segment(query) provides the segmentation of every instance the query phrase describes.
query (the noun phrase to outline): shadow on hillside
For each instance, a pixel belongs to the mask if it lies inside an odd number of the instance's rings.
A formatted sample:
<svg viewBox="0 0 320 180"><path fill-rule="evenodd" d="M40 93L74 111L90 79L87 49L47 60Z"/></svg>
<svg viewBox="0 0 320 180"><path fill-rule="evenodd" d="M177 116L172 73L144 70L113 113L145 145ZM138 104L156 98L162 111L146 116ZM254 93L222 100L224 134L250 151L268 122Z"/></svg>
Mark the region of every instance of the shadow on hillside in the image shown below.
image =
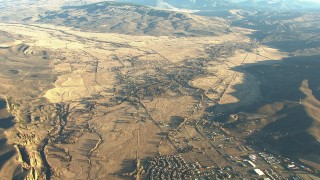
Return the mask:
<svg viewBox="0 0 320 180"><path fill-rule="evenodd" d="M278 110L274 116L281 115L276 120L269 118L267 125L263 129L264 132L275 134L287 134L278 138L274 138L273 136L267 137L264 140L272 145L281 152L287 154L294 154L315 153L320 155L320 145L316 138L315 134L308 133L308 129L314 125L315 120L310 117L303 106L298 102L306 97L300 90L301 85L304 80L308 80L309 87L312 91L312 94L320 101L320 56L311 56L307 57L292 57L286 58L280 61L275 61L271 63L267 61L249 65L245 65L234 68L234 70L252 74L260 83L260 89L262 98L252 105L236 110L251 113L259 113L258 111L266 105L271 105L277 102L289 102L291 105ZM248 87L242 87L245 85L237 85L233 87L236 91ZM223 106L229 107L235 104L227 104ZM233 93L232 95L236 97L238 93ZM241 97L237 97L241 102ZM212 111L212 106L211 109L207 111Z"/></svg>

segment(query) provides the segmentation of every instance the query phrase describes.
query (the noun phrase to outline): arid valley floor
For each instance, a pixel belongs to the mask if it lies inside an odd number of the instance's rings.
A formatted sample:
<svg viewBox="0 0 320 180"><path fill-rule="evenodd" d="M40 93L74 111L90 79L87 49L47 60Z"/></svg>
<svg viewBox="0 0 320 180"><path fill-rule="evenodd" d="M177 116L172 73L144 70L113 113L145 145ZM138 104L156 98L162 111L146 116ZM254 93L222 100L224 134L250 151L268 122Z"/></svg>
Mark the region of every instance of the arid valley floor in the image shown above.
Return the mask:
<svg viewBox="0 0 320 180"><path fill-rule="evenodd" d="M219 30L228 29L223 33L197 36L147 35L92 31L49 23L17 23L1 22L0 27L0 164L0 179L198 179L252 179L264 177L271 179L287 179L300 176L304 179L315 179L319 178L320 160L320 109L319 54L306 55L301 51L285 51L281 47L258 41L252 38L256 31L247 27L226 26L225 23L218 25ZM265 175L259 176L255 174L259 169ZM211 20L217 23L221 21Z"/></svg>

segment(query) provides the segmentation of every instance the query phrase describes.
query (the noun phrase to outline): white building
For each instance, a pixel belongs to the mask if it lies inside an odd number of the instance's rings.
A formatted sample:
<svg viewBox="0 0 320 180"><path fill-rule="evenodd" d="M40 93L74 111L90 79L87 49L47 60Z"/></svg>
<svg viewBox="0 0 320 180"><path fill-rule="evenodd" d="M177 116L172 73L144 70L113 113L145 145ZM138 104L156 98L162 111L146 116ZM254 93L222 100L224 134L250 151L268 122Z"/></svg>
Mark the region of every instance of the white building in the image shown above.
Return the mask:
<svg viewBox="0 0 320 180"><path fill-rule="evenodd" d="M257 167L256 166L252 161L248 160L244 160L244 163L247 165L249 165L253 168Z"/></svg>
<svg viewBox="0 0 320 180"><path fill-rule="evenodd" d="M264 176L265 175L263 171L259 169L254 169L254 172L259 176Z"/></svg>
<svg viewBox="0 0 320 180"><path fill-rule="evenodd" d="M251 154L248 156L251 161L256 161L257 156L255 154Z"/></svg>

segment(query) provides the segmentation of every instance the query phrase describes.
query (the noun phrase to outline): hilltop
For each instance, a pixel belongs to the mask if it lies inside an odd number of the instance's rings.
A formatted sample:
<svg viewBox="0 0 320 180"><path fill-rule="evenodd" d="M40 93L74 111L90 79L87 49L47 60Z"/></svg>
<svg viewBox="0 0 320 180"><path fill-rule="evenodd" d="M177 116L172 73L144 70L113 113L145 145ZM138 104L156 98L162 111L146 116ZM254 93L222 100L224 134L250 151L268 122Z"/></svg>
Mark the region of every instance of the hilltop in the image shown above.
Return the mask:
<svg viewBox="0 0 320 180"><path fill-rule="evenodd" d="M106 32L141 35L171 35L180 36L209 35L217 35L226 33L229 26L227 21L221 18L203 17L185 13L170 11L153 9L148 7L129 4L125 4L113 2L104 2L87 5L77 6L66 6L58 11L49 11L39 15L39 20L36 22L46 23L64 26L69 26L85 30L90 30L98 32Z"/></svg>

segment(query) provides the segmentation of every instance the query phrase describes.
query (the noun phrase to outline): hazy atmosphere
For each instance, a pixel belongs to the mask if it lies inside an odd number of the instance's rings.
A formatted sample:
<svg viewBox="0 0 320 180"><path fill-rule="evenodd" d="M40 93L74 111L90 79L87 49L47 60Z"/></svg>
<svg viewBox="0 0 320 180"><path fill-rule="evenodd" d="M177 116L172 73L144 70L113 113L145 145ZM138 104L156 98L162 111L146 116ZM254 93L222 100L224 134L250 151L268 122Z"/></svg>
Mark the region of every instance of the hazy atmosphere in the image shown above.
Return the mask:
<svg viewBox="0 0 320 180"><path fill-rule="evenodd" d="M90 0L0 0L0 179L7 180L79 179L124 180L139 179L143 180L164 179L182 180L186 179L221 180L229 179L300 180L320 180L320 0L118 0L112 1Z"/></svg>

